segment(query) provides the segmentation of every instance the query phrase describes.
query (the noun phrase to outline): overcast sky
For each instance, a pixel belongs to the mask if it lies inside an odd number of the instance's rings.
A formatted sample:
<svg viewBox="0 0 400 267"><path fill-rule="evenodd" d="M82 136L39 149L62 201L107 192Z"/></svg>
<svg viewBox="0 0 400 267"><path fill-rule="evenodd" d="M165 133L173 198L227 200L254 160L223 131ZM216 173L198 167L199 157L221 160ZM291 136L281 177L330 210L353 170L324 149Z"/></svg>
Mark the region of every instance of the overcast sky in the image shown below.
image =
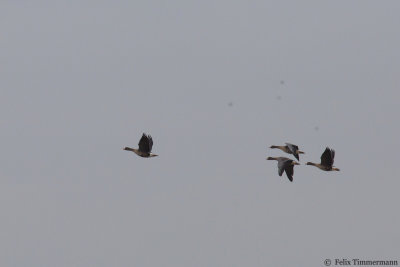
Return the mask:
<svg viewBox="0 0 400 267"><path fill-rule="evenodd" d="M51 266L91 266L322 266L325 259L400 260L399 165L400 35L400 1L171 1L55 1L0 1L0 212L0 266ZM284 176L278 177L276 162L264 160L269 156L290 156L268 146L295 143L306 153L295 168L293 184ZM152 134L154 142L153 151L160 157L145 159L121 149L125 146L136 147L143 132ZM326 145L336 150L335 165L342 171L329 173L304 164L308 161L318 162Z"/></svg>

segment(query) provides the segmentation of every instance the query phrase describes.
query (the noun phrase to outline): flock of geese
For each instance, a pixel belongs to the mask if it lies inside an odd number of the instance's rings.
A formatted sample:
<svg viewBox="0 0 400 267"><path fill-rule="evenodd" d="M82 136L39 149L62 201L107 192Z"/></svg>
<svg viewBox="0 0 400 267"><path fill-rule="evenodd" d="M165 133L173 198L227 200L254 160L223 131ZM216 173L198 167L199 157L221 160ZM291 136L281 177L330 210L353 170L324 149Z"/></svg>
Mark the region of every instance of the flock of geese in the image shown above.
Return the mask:
<svg viewBox="0 0 400 267"><path fill-rule="evenodd" d="M139 148L138 149L127 147L124 148L124 150L131 151L138 155L138 156L146 158L159 156L151 152L153 144L153 141L151 136L144 133L143 134L138 144ZM339 169L333 166L335 154L334 150L328 147L324 151L321 156L321 163L306 162L306 165L311 165L319 168L324 171L339 171ZM301 165L294 160L284 157L268 157L267 160L278 160L278 175L281 177L284 171L291 182L293 181L294 165ZM299 150L298 146L290 143L285 143L285 146L277 146L273 145L269 148L273 149L277 148L289 154L292 154L300 162L299 154L304 154L304 152Z"/></svg>
<svg viewBox="0 0 400 267"><path fill-rule="evenodd" d="M339 169L333 166L335 154L334 150L328 147L324 151L321 156L321 163L306 162L306 165L311 165L317 167L322 170L327 171L339 171ZM288 178L291 182L293 181L294 165L300 165L299 163L291 159L284 157L268 157L267 160L278 160L278 176L282 176L283 172L285 171ZM288 143L284 146L276 146L274 145L269 148L273 148L271 149L277 148L289 154L292 154L299 161L299 154L304 154L304 152L299 150L298 146Z"/></svg>

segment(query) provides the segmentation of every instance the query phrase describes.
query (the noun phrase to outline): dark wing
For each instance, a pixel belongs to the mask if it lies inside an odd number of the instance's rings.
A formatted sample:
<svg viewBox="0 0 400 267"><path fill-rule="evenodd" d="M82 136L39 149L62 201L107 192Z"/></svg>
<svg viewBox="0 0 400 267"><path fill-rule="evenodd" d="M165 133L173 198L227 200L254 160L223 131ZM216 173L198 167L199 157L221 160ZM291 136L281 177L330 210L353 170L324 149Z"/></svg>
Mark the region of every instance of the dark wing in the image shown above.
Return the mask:
<svg viewBox="0 0 400 267"><path fill-rule="evenodd" d="M279 158L278 161L278 172L279 176L282 176L283 173L285 168L285 164L286 160L285 159Z"/></svg>
<svg viewBox="0 0 400 267"><path fill-rule="evenodd" d="M280 157L278 160L278 172L279 176L282 176L283 173L287 167L292 162L293 161L288 158L284 157Z"/></svg>
<svg viewBox="0 0 400 267"><path fill-rule="evenodd" d="M144 132L140 140L138 145L139 147L139 151L147 153L150 153L152 145L152 141L151 136L147 136Z"/></svg>
<svg viewBox="0 0 400 267"><path fill-rule="evenodd" d="M327 147L321 156L321 165L327 166L331 167L333 164L333 159L335 152L328 147Z"/></svg>
<svg viewBox="0 0 400 267"><path fill-rule="evenodd" d="M295 166L290 163L292 162L288 162L288 163L285 169L286 174L288 178L292 183L293 181L294 167Z"/></svg>
<svg viewBox="0 0 400 267"><path fill-rule="evenodd" d="M285 143L288 147L290 150L291 151L294 153L297 151L298 151L298 146L293 144L287 143Z"/></svg>
<svg viewBox="0 0 400 267"><path fill-rule="evenodd" d="M297 152L298 151L298 147L299 146L288 143L285 143L289 149L295 157L298 161L299 160L299 156Z"/></svg>
<svg viewBox="0 0 400 267"><path fill-rule="evenodd" d="M153 141L151 136L149 135L148 134L149 144L149 152L151 152L153 144Z"/></svg>

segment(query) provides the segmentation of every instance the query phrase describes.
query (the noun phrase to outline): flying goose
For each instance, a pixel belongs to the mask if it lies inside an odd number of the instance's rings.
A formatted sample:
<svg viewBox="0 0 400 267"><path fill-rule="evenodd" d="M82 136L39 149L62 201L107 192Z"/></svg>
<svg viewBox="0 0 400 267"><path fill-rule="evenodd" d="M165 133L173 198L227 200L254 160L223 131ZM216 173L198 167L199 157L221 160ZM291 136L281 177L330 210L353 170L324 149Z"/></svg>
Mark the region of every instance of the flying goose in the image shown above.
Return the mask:
<svg viewBox="0 0 400 267"><path fill-rule="evenodd" d="M282 175L285 170L287 176L291 182L293 182L294 166L295 165L300 165L299 163L295 161L285 157L268 157L267 160L277 160L278 162L278 172L279 176L283 176Z"/></svg>
<svg viewBox="0 0 400 267"><path fill-rule="evenodd" d="M284 143L287 145L283 146L277 146L273 145L269 148L276 148L280 149L285 152L289 154L293 154L296 159L299 160L299 154L305 154L304 152L299 150L298 146L293 144L288 143Z"/></svg>
<svg viewBox="0 0 400 267"><path fill-rule="evenodd" d="M151 153L152 148L153 144L153 141L151 136L144 133L143 134L138 144L139 148L139 149L132 148L128 147L125 147L124 150L131 151L137 154L138 156L146 158L158 156L158 155Z"/></svg>
<svg viewBox="0 0 400 267"><path fill-rule="evenodd" d="M322 170L327 171L341 171L337 168L333 167L334 159L335 155L335 151L334 150L329 148L330 147L326 147L326 148L322 155L321 156L321 163L319 164L317 163L307 162L306 165L310 165L315 166Z"/></svg>

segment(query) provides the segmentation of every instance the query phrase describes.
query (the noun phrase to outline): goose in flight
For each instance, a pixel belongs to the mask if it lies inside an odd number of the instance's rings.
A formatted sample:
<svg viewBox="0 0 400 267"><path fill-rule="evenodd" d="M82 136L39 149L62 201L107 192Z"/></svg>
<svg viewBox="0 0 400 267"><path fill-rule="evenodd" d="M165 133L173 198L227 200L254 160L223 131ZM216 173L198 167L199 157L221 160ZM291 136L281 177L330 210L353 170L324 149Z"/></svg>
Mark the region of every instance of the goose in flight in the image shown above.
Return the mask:
<svg viewBox="0 0 400 267"><path fill-rule="evenodd" d="M326 148L322 155L321 156L321 163L319 164L317 163L307 162L306 165L310 165L315 166L322 170L327 171L341 171L337 168L333 167L334 160L335 154L335 150L331 149L328 147L326 147Z"/></svg>
<svg viewBox="0 0 400 267"><path fill-rule="evenodd" d="M283 146L277 146L273 145L269 148L275 149L274 148L282 149L281 150L289 154L293 154L296 159L299 160L299 154L305 154L304 152L299 150L298 146L293 144L288 143L284 143L287 145Z"/></svg>
<svg viewBox="0 0 400 267"><path fill-rule="evenodd" d="M143 134L138 144L139 148L139 149L132 148L128 147L125 147L124 150L131 151L138 155L138 156L147 158L152 157L158 156L158 155L151 153L152 148L153 144L153 141L151 136L144 133Z"/></svg>
<svg viewBox="0 0 400 267"><path fill-rule="evenodd" d="M291 182L293 182L294 166L295 165L300 165L299 163L295 161L285 157L268 157L267 160L277 160L278 162L278 175L281 176L282 176L283 172L285 171L288 178Z"/></svg>

